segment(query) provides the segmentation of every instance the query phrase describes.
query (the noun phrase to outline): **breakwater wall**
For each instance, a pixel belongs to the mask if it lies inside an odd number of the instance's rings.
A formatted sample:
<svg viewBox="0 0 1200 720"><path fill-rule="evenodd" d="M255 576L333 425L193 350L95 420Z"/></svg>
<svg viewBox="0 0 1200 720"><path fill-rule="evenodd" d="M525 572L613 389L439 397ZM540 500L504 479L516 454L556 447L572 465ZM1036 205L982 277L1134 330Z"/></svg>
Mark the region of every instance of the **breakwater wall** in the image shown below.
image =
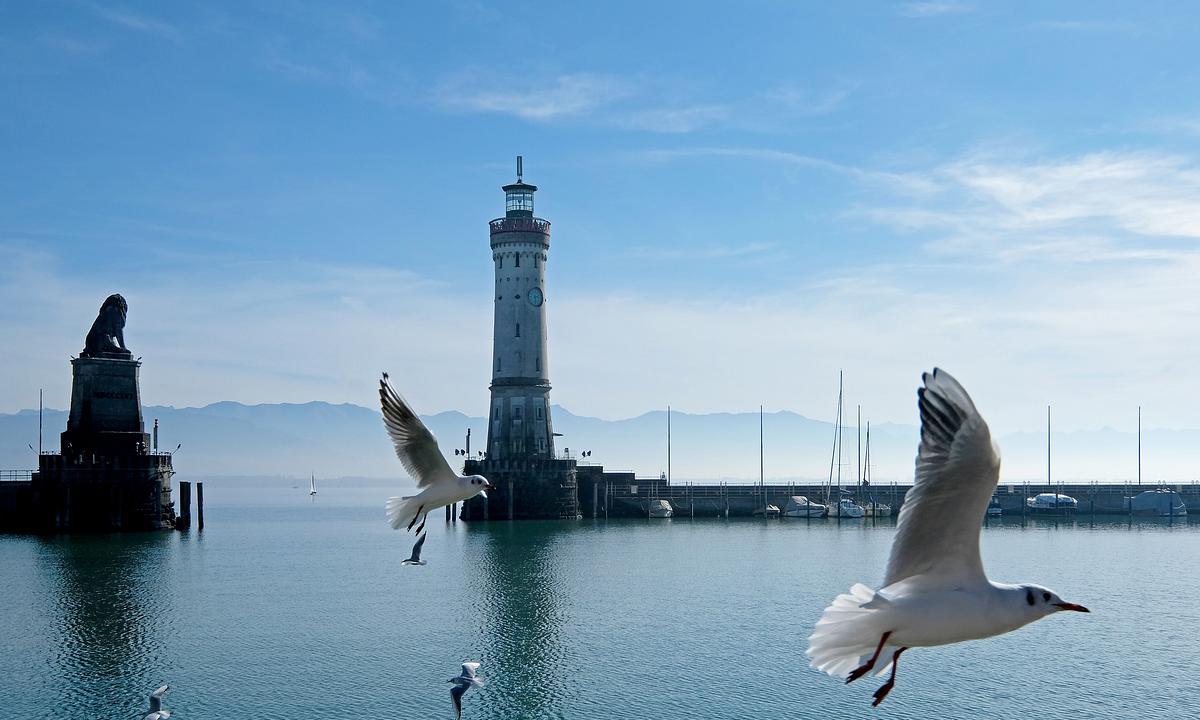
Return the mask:
<svg viewBox="0 0 1200 720"><path fill-rule="evenodd" d="M805 496L813 503L826 503L829 490L825 484L670 484L660 480L621 478L615 481L601 476L593 480L581 476L578 491L582 517L646 517L651 503L666 499L679 517L751 516L769 504L783 510L791 496ZM999 484L995 493L1005 516L1020 516L1025 510L1025 499L1043 492L1060 492L1078 500L1076 515L1122 515L1130 513L1127 498L1157 487L1164 487L1180 493L1191 514L1200 514L1200 482L1154 485L1082 483L1047 486L1043 484ZM898 512L911 485L888 484L861 488L846 488L842 494L861 504L872 501L890 505L894 514ZM839 494L836 487L830 494L835 502Z"/></svg>

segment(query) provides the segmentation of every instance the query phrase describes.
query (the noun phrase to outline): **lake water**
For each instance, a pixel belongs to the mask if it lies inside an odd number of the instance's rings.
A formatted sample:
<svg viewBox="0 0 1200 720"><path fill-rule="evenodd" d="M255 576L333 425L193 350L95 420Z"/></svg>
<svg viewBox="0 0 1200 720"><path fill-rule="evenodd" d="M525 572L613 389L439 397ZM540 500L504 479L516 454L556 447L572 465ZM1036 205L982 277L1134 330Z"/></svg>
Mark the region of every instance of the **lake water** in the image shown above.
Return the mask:
<svg viewBox="0 0 1200 720"><path fill-rule="evenodd" d="M314 502L291 484L254 487L208 482L204 532L48 538L0 536L0 718L56 717L93 720L140 717L148 690L169 681L166 705L179 720L238 718L453 718L446 680L468 659L480 660L489 686L465 695L463 718L680 719L879 717L909 718L1042 717L1197 717L1200 656L1193 643L1200 620L1195 558L1200 556L1200 521L994 522L983 531L985 563L995 579L1037 582L1093 609L1090 615L1062 613L1000 638L905 653L896 688L879 710L869 708L877 678L847 685L809 669L804 653L813 624L831 598L857 581L878 584L894 532L892 522L697 519L447 524L431 514L424 567L404 567L412 536L390 530L382 518L388 486L326 484Z"/></svg>

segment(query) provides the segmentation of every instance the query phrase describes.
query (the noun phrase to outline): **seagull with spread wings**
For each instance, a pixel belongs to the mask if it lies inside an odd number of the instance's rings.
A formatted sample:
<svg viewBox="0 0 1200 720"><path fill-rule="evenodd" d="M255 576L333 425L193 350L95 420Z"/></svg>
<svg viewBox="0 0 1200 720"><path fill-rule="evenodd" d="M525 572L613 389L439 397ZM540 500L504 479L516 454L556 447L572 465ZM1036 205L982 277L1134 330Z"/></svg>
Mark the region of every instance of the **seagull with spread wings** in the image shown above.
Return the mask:
<svg viewBox="0 0 1200 720"><path fill-rule="evenodd" d="M464 662L459 676L452 678L446 681L455 685L449 690L456 713L456 720L461 720L461 699L463 694L472 687L481 688L485 685L485 679L476 675L477 671L480 666L480 662Z"/></svg>
<svg viewBox="0 0 1200 720"><path fill-rule="evenodd" d="M415 543L412 549L412 553L410 557L402 561L401 565L425 565L427 561L421 560L421 553L427 534L421 534Z"/></svg>
<svg viewBox="0 0 1200 720"><path fill-rule="evenodd" d="M482 495L486 498L486 491L495 488L487 479L479 475L461 476L453 471L440 451L436 439L400 394L392 387L387 373L383 373L379 389L384 424L392 440L398 458L416 483L419 493L413 496L388 498L386 506L387 518L392 528L397 529L406 524L409 531L422 518L417 534L421 533L425 524L424 519L431 510Z"/></svg>
<svg viewBox="0 0 1200 720"><path fill-rule="evenodd" d="M921 430L913 489L905 496L882 589L874 590L860 583L835 599L816 624L807 652L813 667L850 683L874 671L879 676L891 669L889 680L874 693L874 706L880 703L894 687L898 657L910 647L931 647L1004 634L1059 611L1090 612L1083 606L1063 601L1056 593L1035 584L999 584L986 578L978 546L982 520L999 477L1000 459L986 424L963 387L947 373L939 369L923 376L924 387L918 390Z"/></svg>
<svg viewBox="0 0 1200 720"><path fill-rule="evenodd" d="M171 712L162 707L162 699L165 692L169 689L169 685L163 684L153 691L149 696L149 711L143 716L143 720L166 720L171 717Z"/></svg>

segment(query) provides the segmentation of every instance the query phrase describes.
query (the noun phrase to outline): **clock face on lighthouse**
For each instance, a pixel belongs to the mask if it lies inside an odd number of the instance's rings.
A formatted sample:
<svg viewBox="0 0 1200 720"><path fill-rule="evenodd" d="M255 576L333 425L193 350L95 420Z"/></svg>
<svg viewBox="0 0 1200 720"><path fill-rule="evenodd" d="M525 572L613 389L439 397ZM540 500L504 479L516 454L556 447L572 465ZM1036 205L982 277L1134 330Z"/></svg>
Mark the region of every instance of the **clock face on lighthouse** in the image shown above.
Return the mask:
<svg viewBox="0 0 1200 720"><path fill-rule="evenodd" d="M528 293L527 298L530 304L536 307L541 306L544 300L542 291L537 287L533 287Z"/></svg>

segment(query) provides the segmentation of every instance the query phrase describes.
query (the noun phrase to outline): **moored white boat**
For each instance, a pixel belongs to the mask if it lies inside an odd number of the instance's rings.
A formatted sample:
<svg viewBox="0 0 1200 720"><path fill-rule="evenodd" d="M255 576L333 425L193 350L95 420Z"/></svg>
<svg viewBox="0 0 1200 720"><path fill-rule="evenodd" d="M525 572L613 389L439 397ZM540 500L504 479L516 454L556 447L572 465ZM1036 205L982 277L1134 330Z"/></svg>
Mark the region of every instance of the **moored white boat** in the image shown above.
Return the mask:
<svg viewBox="0 0 1200 720"><path fill-rule="evenodd" d="M1126 498L1126 510L1134 515L1158 517L1187 517L1187 508L1181 496L1177 493L1166 488L1156 488L1158 489L1143 492L1134 497Z"/></svg>
<svg viewBox="0 0 1200 720"><path fill-rule="evenodd" d="M783 513L784 517L817 518L824 517L828 511L828 507L823 504L812 502L805 496L791 496L785 506Z"/></svg>
<svg viewBox="0 0 1200 720"><path fill-rule="evenodd" d="M865 516L872 517L888 517L892 515L892 509L890 505L884 503L872 501L862 503L861 507L863 508Z"/></svg>
<svg viewBox="0 0 1200 720"><path fill-rule="evenodd" d="M1026 499L1026 509L1030 514L1053 515L1072 515L1077 511L1078 502L1075 498L1061 493L1041 493L1033 497Z"/></svg>
<svg viewBox="0 0 1200 720"><path fill-rule="evenodd" d="M765 507L765 509L761 507L757 508L752 511L752 516L760 517L764 516L764 511L766 517L778 517L780 514L780 510L776 505L768 503Z"/></svg>
<svg viewBox="0 0 1200 720"><path fill-rule="evenodd" d="M673 517L674 511L668 500L662 499L650 501L648 516L651 518L669 518Z"/></svg>
<svg viewBox="0 0 1200 720"><path fill-rule="evenodd" d="M986 511L986 515L990 517L998 517L1002 515L1002 509L997 496L993 494Z"/></svg>
<svg viewBox="0 0 1200 720"><path fill-rule="evenodd" d="M829 508L829 517L848 518L848 519L861 518L865 516L865 511L863 507L855 503L850 498L843 498Z"/></svg>

